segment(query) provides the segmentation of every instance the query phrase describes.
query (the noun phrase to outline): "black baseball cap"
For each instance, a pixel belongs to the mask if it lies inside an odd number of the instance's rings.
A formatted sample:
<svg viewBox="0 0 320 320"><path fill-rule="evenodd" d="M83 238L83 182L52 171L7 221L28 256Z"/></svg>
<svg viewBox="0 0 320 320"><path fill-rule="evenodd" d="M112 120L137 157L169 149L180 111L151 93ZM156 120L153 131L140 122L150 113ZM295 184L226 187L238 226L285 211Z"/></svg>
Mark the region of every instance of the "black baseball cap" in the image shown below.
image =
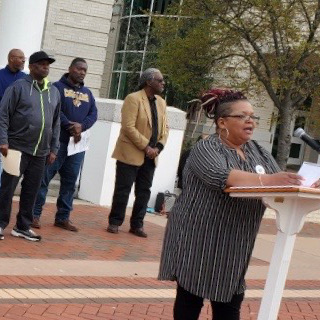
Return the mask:
<svg viewBox="0 0 320 320"><path fill-rule="evenodd" d="M54 59L50 57L49 57L47 53L43 51L39 51L34 53L29 57L29 64L37 63L38 62L44 60L48 61L50 64L56 61Z"/></svg>

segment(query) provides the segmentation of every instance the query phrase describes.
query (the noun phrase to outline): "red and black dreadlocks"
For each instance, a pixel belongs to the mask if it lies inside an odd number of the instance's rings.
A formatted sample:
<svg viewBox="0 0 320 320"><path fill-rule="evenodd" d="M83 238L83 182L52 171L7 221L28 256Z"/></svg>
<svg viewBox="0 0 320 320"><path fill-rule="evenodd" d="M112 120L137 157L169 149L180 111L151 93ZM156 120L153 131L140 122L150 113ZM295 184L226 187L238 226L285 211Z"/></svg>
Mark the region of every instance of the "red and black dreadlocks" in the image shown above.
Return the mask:
<svg viewBox="0 0 320 320"><path fill-rule="evenodd" d="M206 116L211 119L217 119L220 117L219 106L226 103L233 102L239 100L247 100L247 99L242 92L238 91L234 91L229 89L224 89L214 88L204 93L201 98L202 103L201 105L204 111Z"/></svg>

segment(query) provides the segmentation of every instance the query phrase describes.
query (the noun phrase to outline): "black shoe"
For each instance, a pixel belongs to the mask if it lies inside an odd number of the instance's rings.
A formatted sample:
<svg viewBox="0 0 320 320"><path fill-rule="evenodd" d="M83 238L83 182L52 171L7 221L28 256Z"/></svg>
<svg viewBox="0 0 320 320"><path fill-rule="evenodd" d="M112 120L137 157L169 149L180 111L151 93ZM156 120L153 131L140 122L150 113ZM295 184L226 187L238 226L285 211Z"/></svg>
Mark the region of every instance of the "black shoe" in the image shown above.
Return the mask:
<svg viewBox="0 0 320 320"><path fill-rule="evenodd" d="M119 230L118 231L119 227L115 225L109 224L109 225L106 230L107 232L111 233L118 234Z"/></svg>
<svg viewBox="0 0 320 320"><path fill-rule="evenodd" d="M17 237L24 238L30 241L39 241L41 240L41 236L36 234L33 230L29 229L30 230L20 230L16 228L18 227L14 227L12 231L11 230L11 235Z"/></svg>
<svg viewBox="0 0 320 320"><path fill-rule="evenodd" d="M139 228L135 229L130 228L129 232L139 237L146 238L147 238L147 234L144 232L143 228Z"/></svg>
<svg viewBox="0 0 320 320"><path fill-rule="evenodd" d="M4 238L4 233L2 232L4 232L3 228L0 227L0 240L3 240Z"/></svg>

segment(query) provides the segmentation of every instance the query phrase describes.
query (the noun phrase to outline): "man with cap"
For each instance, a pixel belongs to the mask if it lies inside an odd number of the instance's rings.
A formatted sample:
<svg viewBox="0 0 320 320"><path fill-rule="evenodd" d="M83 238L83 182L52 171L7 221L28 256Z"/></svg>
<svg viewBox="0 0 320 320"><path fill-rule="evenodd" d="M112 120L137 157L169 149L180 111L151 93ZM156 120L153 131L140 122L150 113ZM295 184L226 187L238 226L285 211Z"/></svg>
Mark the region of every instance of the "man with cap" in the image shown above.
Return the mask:
<svg viewBox="0 0 320 320"><path fill-rule="evenodd" d="M9 224L11 212L13 193L22 174L23 176L21 187L20 200L16 223L10 235L33 241L41 241L41 236L37 235L30 227L32 223L33 216L32 212L38 190L46 163L54 163L59 147L60 119L60 95L58 89L50 84L47 78L49 71L49 67L55 60L47 55L43 50L32 54L29 59L29 65L30 75L17 81L6 90L0 104L0 152L5 157L13 150L21 151L20 170L20 176L16 176L3 171L1 178L2 182L0 189L0 240L4 239L4 230Z"/></svg>
<svg viewBox="0 0 320 320"><path fill-rule="evenodd" d="M6 89L13 83L17 80L18 80L25 77L27 75L22 71L24 68L25 60L25 56L23 52L19 49L12 49L9 51L8 58L8 63L6 67L0 70L0 103ZM2 168L1 157L0 159L0 177L2 172ZM1 183L1 176L0 178L0 185Z"/></svg>

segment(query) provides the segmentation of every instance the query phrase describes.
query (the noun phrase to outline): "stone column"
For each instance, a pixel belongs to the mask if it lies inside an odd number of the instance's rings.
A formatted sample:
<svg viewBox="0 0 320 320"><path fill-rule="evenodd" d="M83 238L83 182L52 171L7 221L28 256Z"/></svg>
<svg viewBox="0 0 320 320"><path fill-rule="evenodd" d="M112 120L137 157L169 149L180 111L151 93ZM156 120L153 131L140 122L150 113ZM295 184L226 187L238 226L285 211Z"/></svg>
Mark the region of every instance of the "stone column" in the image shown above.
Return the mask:
<svg viewBox="0 0 320 320"><path fill-rule="evenodd" d="M40 50L41 46L45 19L48 0L2 0L0 8L0 67L4 67L7 63L7 56L9 51L13 48L17 48L23 50L27 58L34 52ZM28 63L26 63L25 67L27 70Z"/></svg>

